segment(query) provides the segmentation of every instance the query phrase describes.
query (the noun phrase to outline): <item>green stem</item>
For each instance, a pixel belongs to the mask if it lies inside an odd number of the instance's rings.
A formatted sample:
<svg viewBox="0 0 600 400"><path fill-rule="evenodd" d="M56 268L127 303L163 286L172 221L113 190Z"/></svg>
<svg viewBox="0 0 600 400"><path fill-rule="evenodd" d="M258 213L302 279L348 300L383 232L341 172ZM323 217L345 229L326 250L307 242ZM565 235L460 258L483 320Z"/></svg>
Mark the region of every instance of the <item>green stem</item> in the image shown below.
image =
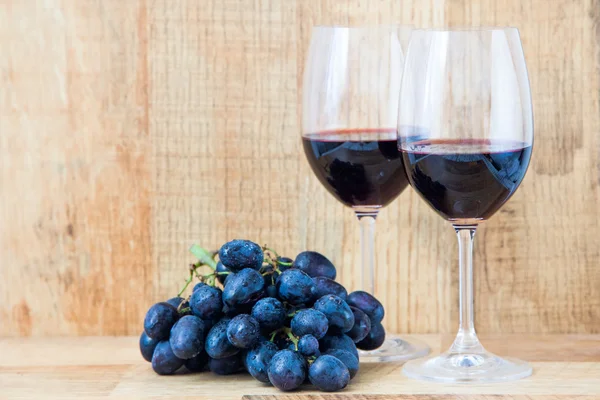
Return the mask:
<svg viewBox="0 0 600 400"><path fill-rule="evenodd" d="M270 248L265 245L262 247L263 251L268 251L274 254L276 259L277 258L279 257L278 253L274 250Z"/></svg>
<svg viewBox="0 0 600 400"><path fill-rule="evenodd" d="M288 266L292 266L293 264L293 262L282 262L284 261L277 260L277 262L279 265Z"/></svg>
<svg viewBox="0 0 600 400"><path fill-rule="evenodd" d="M216 266L217 264L210 252L203 248L195 244L189 249L192 254L199 259L201 263L206 265L210 267L211 269L216 270Z"/></svg>
<svg viewBox="0 0 600 400"><path fill-rule="evenodd" d="M267 256L263 261L263 263L266 263L266 265L264 265L261 267L261 271L262 269L270 267L277 268L277 263L269 256Z"/></svg>
<svg viewBox="0 0 600 400"><path fill-rule="evenodd" d="M186 299L182 299L179 304L176 311L181 312L182 306L185 302L189 302L189 298L192 296L188 296Z"/></svg>
<svg viewBox="0 0 600 400"><path fill-rule="evenodd" d="M190 307L187 307L183 308L178 310L178 311L180 315L184 314L191 311L191 308Z"/></svg>
<svg viewBox="0 0 600 400"><path fill-rule="evenodd" d="M298 338L290 331L292 330L286 330L286 333L289 339L294 343L295 349L297 352L298 350Z"/></svg>
<svg viewBox="0 0 600 400"><path fill-rule="evenodd" d="M274 341L275 337L279 331L280 330L276 330L272 332L270 337L269 341L272 342Z"/></svg>
<svg viewBox="0 0 600 400"><path fill-rule="evenodd" d="M177 296L179 297L187 288L192 281L194 276L194 273L195 269L191 269L190 267L190 274L184 286L179 292Z"/></svg>

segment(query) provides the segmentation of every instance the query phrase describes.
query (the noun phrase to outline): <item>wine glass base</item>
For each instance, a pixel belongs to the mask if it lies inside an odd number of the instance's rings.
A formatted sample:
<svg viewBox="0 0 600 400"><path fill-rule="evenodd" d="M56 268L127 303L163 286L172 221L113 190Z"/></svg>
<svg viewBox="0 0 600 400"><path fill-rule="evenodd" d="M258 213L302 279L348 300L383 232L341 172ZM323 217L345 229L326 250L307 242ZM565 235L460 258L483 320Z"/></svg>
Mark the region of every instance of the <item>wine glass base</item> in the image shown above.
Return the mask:
<svg viewBox="0 0 600 400"><path fill-rule="evenodd" d="M526 361L510 358L502 358L484 350L483 352L468 354L447 352L442 354L408 362L403 367L403 372L408 378L445 383L484 383L514 381L532 375L532 368Z"/></svg>
<svg viewBox="0 0 600 400"><path fill-rule="evenodd" d="M429 347L424 343L414 339L407 340L394 335L388 335L388 336L382 346L375 350L367 351L359 350L360 362L402 362L425 356L429 353Z"/></svg>

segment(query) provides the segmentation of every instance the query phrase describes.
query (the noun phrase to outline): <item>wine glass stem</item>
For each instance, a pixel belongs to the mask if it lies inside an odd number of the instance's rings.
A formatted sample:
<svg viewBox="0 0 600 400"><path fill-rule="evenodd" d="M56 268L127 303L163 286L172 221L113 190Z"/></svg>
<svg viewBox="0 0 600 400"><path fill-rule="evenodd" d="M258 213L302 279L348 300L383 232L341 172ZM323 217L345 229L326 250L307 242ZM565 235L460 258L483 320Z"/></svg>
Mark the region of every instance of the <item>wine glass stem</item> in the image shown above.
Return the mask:
<svg viewBox="0 0 600 400"><path fill-rule="evenodd" d="M374 241L375 223L378 212L374 211L362 212L356 211L356 215L359 221L360 227L361 252L362 282L362 287L361 289L373 295L375 290L374 269L374 261L375 257L374 250Z"/></svg>
<svg viewBox="0 0 600 400"><path fill-rule="evenodd" d="M454 225L458 240L459 252L459 307L460 313L459 328L457 336L450 350L451 352L460 353L479 353L485 351L477 338L474 325L474 298L473 275L473 245L474 237L477 225Z"/></svg>

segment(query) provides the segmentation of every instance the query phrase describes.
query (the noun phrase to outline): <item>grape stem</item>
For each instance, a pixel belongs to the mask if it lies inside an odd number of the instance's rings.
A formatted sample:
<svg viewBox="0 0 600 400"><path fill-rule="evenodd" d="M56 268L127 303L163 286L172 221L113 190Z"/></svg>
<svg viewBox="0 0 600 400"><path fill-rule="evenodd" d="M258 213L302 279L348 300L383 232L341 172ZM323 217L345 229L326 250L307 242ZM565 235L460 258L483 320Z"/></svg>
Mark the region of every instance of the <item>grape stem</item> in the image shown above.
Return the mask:
<svg viewBox="0 0 600 400"><path fill-rule="evenodd" d="M291 330L291 328L287 327L283 327L279 328L271 332L270 340L272 343L275 337L278 333L285 333L288 337L296 346L296 351L297 349L298 337L294 336Z"/></svg>
<svg viewBox="0 0 600 400"><path fill-rule="evenodd" d="M181 301L180 302L177 308L177 311L180 312L181 312L182 306L186 301L189 301L190 296L187 297L187 298Z"/></svg>
<svg viewBox="0 0 600 400"><path fill-rule="evenodd" d="M206 265L212 269L212 270L216 270L217 263L214 259L214 254L199 246L195 244L190 247L189 251L196 257L197 257L202 264Z"/></svg>
<svg viewBox="0 0 600 400"><path fill-rule="evenodd" d="M298 338L292 333L290 328L284 328L286 329L285 331L289 339L294 343L295 349L297 352L298 350Z"/></svg>
<svg viewBox="0 0 600 400"><path fill-rule="evenodd" d="M190 271L189 276L184 286L179 292L177 295L179 297L187 288L192 281L193 280L195 268L190 267Z"/></svg>
<svg viewBox="0 0 600 400"><path fill-rule="evenodd" d="M215 274L210 274L206 276L206 284L213 287L216 285Z"/></svg>
<svg viewBox="0 0 600 400"><path fill-rule="evenodd" d="M271 257L267 255L267 257L263 259L263 263L267 264L262 266L261 265L261 270L268 267L272 267L275 269L279 268L278 267L277 264Z"/></svg>
<svg viewBox="0 0 600 400"><path fill-rule="evenodd" d="M191 308L189 307L185 307L181 309L178 309L178 313L181 315L191 311Z"/></svg>
<svg viewBox="0 0 600 400"><path fill-rule="evenodd" d="M275 255L275 258L278 258L279 256L277 252L271 248L269 248L266 244L262 246L263 251L267 251Z"/></svg>
<svg viewBox="0 0 600 400"><path fill-rule="evenodd" d="M279 330L279 329L272 332L269 340L270 342L274 342L275 337L279 331Z"/></svg>

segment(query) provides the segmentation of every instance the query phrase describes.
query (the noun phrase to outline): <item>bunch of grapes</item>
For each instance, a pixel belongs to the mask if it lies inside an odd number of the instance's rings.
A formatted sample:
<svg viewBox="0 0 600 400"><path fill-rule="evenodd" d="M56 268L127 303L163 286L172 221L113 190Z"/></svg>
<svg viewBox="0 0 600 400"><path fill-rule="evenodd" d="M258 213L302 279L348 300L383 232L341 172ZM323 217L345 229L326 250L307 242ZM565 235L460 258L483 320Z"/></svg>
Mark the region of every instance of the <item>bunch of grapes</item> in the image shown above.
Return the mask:
<svg viewBox="0 0 600 400"><path fill-rule="evenodd" d="M190 251L200 260L191 266L189 276L184 287L176 297L153 305L145 316L144 329L139 342L142 355L159 375L173 374L184 366L190 372L209 370L216 374L225 375L246 371L260 382L269 383L283 391L294 390L308 380L321 391L337 391L346 387L359 370L359 354L357 349L374 350L384 342L385 332L381 323L384 316L384 308L378 300L366 292L358 291L348 294L345 288L335 281L336 268L324 255L310 251L301 252L294 260L279 256L275 251L247 240L233 240L223 245L218 252L211 253L195 245ZM199 280L188 298L181 297L196 276ZM204 275L200 273L201 268L209 268L210 272Z"/></svg>

